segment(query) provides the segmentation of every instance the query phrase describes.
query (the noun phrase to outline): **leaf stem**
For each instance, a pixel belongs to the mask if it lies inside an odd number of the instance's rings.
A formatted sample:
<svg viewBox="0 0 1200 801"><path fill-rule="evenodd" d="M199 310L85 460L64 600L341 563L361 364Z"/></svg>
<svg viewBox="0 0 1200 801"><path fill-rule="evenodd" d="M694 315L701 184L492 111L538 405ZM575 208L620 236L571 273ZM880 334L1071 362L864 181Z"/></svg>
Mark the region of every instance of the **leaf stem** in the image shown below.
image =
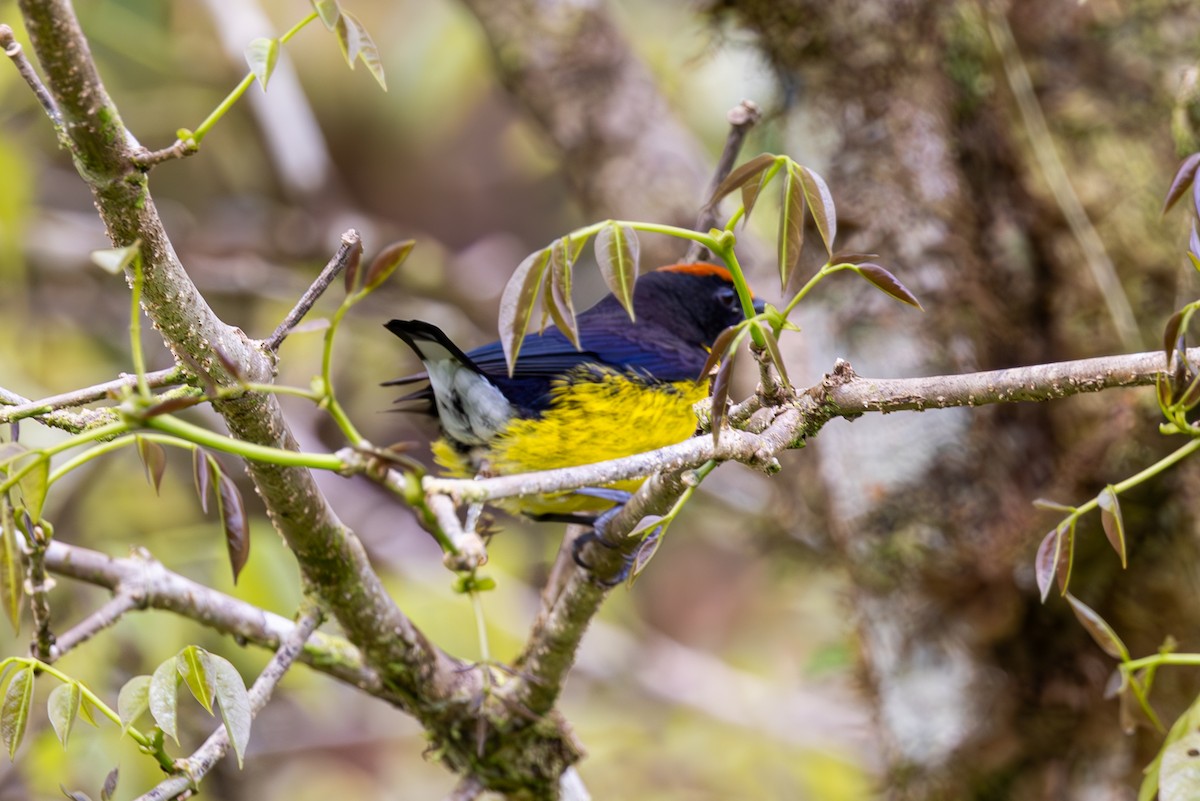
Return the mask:
<svg viewBox="0 0 1200 801"><path fill-rule="evenodd" d="M131 296L130 335L131 354L137 381L138 392L141 397L150 398L150 391L146 373L144 356L141 339L141 309L140 302L144 280L144 274L141 253L140 243L134 242L136 250L131 264L133 275Z"/></svg>
<svg viewBox="0 0 1200 801"><path fill-rule="evenodd" d="M192 133L192 139L197 146L215 125L242 96L253 83L255 79L254 73L250 70L241 81ZM290 29L278 38L281 46L296 35L301 30L319 16L314 10Z"/></svg>
<svg viewBox="0 0 1200 801"><path fill-rule="evenodd" d="M144 420L145 425L168 434L211 449L241 456L247 459L288 467L305 467L340 472L346 468L346 464L336 454L321 454L300 452L258 445L216 433L202 427L185 422L171 415L160 415Z"/></svg>

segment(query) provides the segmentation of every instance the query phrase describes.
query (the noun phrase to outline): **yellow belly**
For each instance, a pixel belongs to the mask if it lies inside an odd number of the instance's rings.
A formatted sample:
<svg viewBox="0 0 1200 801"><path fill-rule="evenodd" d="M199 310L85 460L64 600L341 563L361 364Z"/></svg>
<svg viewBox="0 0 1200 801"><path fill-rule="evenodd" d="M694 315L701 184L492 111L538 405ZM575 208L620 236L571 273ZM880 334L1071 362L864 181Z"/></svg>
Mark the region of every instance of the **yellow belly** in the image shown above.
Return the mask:
<svg viewBox="0 0 1200 801"><path fill-rule="evenodd" d="M707 395L707 382L682 381L664 384L647 384L614 371L565 380L553 386L551 406L540 418L515 419L498 434L478 460L461 453L443 438L434 445L435 460L452 476L472 477L482 469L492 475L506 475L589 464L641 453L683 441L693 434L698 423L692 406ZM598 511L612 506L610 501L569 493L511 499L497 504L509 511L535 514ZM644 479L636 479L605 485L633 492Z"/></svg>

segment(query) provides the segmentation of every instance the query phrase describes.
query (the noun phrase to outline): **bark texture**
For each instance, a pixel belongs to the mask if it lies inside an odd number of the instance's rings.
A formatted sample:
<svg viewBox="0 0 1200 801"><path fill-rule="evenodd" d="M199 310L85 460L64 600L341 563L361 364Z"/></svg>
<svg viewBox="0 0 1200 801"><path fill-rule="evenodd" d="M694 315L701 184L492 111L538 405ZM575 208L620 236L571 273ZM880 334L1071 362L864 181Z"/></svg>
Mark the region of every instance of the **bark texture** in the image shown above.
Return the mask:
<svg viewBox="0 0 1200 801"><path fill-rule="evenodd" d="M1197 32L1194 13L1148 3L1125 8L1016 2L1008 9L973 3L731 0L709 8L752 31L797 105L816 117L833 156L823 169L838 203L846 250L879 252L923 302L927 313L918 320L854 291L833 300L805 329L826 330L827 344L864 374L962 372L1118 352L1123 346L1064 205L1041 162L1047 142L1024 122L991 26L1009 25L1067 174L1109 251L1148 344L1177 303L1173 290L1184 242L1176 226L1153 254L1143 244L1157 225L1154 192L1164 192L1175 157L1167 138L1172 82L1167 43ZM1041 607L1031 577L1038 534L1055 522L1029 504L1038 495L1077 503L1150 462L1170 445L1158 437L1152 397L1105 394L1103 401L997 407L962 416L890 418L891 437L883 447L870 441L881 429L828 428L816 448L833 499L824 522L857 587L852 601L862 639L862 677L870 688L888 755L890 797L911 799L1129 798L1159 740L1121 734L1115 704L1102 698L1113 664L1079 628L1057 598ZM1187 635L1184 615L1194 588L1183 567L1196 557L1194 522L1185 499L1196 472L1186 467L1131 499L1125 513L1138 519L1129 572L1122 574L1095 521L1085 527L1073 586L1145 654L1167 634ZM1155 694L1161 709L1172 716L1190 697L1184 682Z"/></svg>

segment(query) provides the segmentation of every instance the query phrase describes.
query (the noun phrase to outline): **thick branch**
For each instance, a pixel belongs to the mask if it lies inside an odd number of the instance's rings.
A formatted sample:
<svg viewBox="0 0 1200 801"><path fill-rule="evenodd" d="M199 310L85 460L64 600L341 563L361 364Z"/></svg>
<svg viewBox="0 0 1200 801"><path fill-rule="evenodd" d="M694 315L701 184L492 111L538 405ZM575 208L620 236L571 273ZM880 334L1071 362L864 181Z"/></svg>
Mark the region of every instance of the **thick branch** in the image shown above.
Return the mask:
<svg viewBox="0 0 1200 801"><path fill-rule="evenodd" d="M217 318L186 274L166 234L151 197L145 173L134 162L140 150L105 91L70 3L66 0L21 0L20 7L49 87L62 110L66 138L78 170L90 186L112 242L119 247L141 242L144 278L143 308L180 360L198 366L224 386L239 384L223 364L235 364L244 380L266 383L273 377L273 359L260 345ZM478 677L458 670L458 663L430 644L394 603L370 565L360 542L337 518L307 470L250 462L247 466L272 521L298 559L306 579L391 690L430 726L450 715L445 701ZM297 446L274 397L254 394L213 403L234 436L251 443L294 450Z"/></svg>

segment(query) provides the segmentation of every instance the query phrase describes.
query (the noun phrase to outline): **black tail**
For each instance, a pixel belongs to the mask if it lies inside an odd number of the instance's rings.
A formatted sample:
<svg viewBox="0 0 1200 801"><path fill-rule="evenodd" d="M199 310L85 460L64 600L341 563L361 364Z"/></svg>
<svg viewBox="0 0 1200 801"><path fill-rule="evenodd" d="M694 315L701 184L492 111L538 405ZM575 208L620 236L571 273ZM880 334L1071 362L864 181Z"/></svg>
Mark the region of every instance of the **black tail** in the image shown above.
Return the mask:
<svg viewBox="0 0 1200 801"><path fill-rule="evenodd" d="M424 364L433 359L451 358L476 372L481 372L474 362L437 327L424 321L394 319L385 323L385 327L404 342ZM395 400L396 404L414 402L416 406L398 411L420 412L436 415L435 397L432 387L428 385ZM381 386L400 386L429 381L428 370L384 382Z"/></svg>

